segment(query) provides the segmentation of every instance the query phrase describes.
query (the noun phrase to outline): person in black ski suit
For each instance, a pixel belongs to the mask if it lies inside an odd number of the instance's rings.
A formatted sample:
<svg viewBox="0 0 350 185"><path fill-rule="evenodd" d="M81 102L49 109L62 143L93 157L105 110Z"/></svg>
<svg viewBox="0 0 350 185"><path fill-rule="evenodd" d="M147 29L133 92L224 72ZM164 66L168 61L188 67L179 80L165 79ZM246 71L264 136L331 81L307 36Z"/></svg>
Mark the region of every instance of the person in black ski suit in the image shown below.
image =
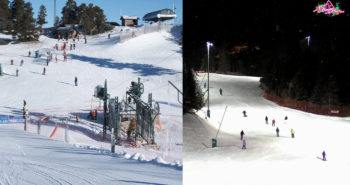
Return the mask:
<svg viewBox="0 0 350 185"><path fill-rule="evenodd" d="M243 116L246 117L247 117L245 109L243 112Z"/></svg>
<svg viewBox="0 0 350 185"><path fill-rule="evenodd" d="M277 137L279 137L279 128L277 126L276 131Z"/></svg>
<svg viewBox="0 0 350 185"><path fill-rule="evenodd" d="M266 124L268 124L268 117L266 115L265 120Z"/></svg>
<svg viewBox="0 0 350 185"><path fill-rule="evenodd" d="M240 133L241 139L240 137L241 141L243 139L243 135L245 135L243 131L243 129Z"/></svg>
<svg viewBox="0 0 350 185"><path fill-rule="evenodd" d="M78 86L77 80L78 81L76 76L75 78L75 86Z"/></svg>
<svg viewBox="0 0 350 185"><path fill-rule="evenodd" d="M222 89L221 88L219 89L220 95L222 95Z"/></svg>

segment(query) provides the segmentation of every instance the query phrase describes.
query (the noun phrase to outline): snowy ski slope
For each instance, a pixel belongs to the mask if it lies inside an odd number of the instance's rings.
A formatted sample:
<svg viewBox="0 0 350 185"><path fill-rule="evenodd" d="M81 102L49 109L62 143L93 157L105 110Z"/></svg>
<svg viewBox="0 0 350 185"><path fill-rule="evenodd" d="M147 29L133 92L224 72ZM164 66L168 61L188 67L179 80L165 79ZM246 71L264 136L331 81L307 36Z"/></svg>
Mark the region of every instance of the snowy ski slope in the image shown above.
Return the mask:
<svg viewBox="0 0 350 185"><path fill-rule="evenodd" d="M263 90L259 88L259 77L234 76L215 74L210 74L210 102L211 118L205 119L207 106L195 114L184 114L184 184L231 184L250 185L254 184L265 185L283 184L288 185L319 184L349 184L347 173L350 169L350 149L348 148L350 139L350 117L342 118L317 115L282 107L263 98ZM217 140L217 147L212 149L212 140L216 135L226 106L228 106ZM240 130L244 130L247 144L247 149L243 151L240 136ZM199 74L198 79L202 86L207 79L206 74ZM290 129L295 129L295 139L291 138ZM327 161L322 161L322 153L325 149ZM280 137L276 137L276 127L280 128ZM274 128L271 123L272 119L277 120ZM247 112L248 117L243 117L242 110ZM219 88L223 88L223 95L219 95ZM270 119L267 125L265 122L265 115ZM283 120L285 116L289 116L287 120Z"/></svg>
<svg viewBox="0 0 350 185"><path fill-rule="evenodd" d="M159 102L161 116L162 130L155 133L156 143L160 146L160 150L153 150L145 147L135 148L116 146L116 152L115 157L109 158L110 144L96 140L92 137L88 137L85 132L77 130L70 130L68 144L60 143L60 151L69 150L74 146L74 150L84 151L88 149L95 149L87 153L103 151L108 154L99 158L107 157L109 161L118 160L114 163L126 163L123 167L143 165L143 163L150 163L144 166L160 166L166 168L158 171L166 172L169 168L169 175L174 174L173 180L168 181L163 179L157 180L141 181L148 178L141 178L129 183L140 183L181 184L182 180L182 105L178 102L177 91L168 84L169 80L182 90L182 50L178 43L181 27L168 32L158 32L145 34L119 44L119 34L121 27L116 27L111 33L111 39L107 38L108 33L87 37L87 44L84 44L84 39L76 40L76 50L70 50L69 44L73 42L71 38L67 47L68 61L63 63L63 50L58 50L53 56L57 54L58 62L51 62L46 66L45 51L53 48L56 43L60 46L64 43L44 36L39 37L39 42L35 42L4 45L0 45L0 61L4 75L0 77L0 115L22 115L23 100L25 99L32 119L37 119L49 116L62 117L73 117L78 113L82 122L78 124L72 122L68 123L97 134L103 130L101 126L90 123L86 118L91 108L97 108L102 102L92 97L96 85L103 85L106 78L108 85L108 93L113 97L123 98L132 81L136 81L139 76L146 89L141 99L147 101L148 93L152 93L153 99ZM50 175L38 184L57 183L51 178L57 178L51 173L56 173L63 165L57 159L58 169L48 168L42 168L36 173L29 173L29 177L47 170ZM40 138L49 136L54 128L53 125L43 125ZM0 129L15 129L23 131L23 123L7 125L0 125ZM59 128L53 140L60 141L65 141L65 132L64 128ZM30 184L32 181L11 180L7 183L4 176L3 184ZM99 183L100 177L96 177L91 184L119 184L119 182L101 181L106 183ZM28 133L36 134L37 125L28 124ZM84 184L90 184L90 182L76 181L64 181L62 179L57 182L65 184L80 182ZM147 167L136 167L137 171L143 174L148 174ZM96 173L105 174L104 170L98 171L104 165L97 165L92 174ZM43 56L39 59L34 58L35 50L40 50ZM74 76L78 77L78 86L74 86ZM17 135L10 135L9 140L17 140ZM56 151L53 147L45 150L49 153ZM29 146L28 151L40 152L42 150L32 149ZM14 59L14 65L10 65L10 59ZM20 67L20 61L24 59L24 65ZM46 75L42 75L44 66L46 70ZM35 136L30 136L32 141L36 141ZM0 35L0 38L7 38L7 35ZM9 164L18 162L11 159ZM15 76L17 68L20 76ZM48 139L47 144L55 143ZM1 171L5 172L6 164ZM88 165L81 161L82 166ZM32 52L28 58L28 51ZM15 169L21 168L19 164ZM18 149L11 152L19 152ZM130 159L138 162L130 162Z"/></svg>

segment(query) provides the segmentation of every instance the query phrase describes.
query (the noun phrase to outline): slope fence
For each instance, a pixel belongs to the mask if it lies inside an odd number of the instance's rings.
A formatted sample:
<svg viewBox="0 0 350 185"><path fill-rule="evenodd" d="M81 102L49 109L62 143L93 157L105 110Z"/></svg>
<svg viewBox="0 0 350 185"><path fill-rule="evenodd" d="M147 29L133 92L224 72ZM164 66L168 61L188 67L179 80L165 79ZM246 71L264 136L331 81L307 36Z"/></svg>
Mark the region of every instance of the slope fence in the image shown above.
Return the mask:
<svg viewBox="0 0 350 185"><path fill-rule="evenodd" d="M124 30L120 32L120 42L122 43L130 39L134 38L143 34L151 33L154 32L165 31L169 32L173 26L173 25L166 24L162 23L158 23L156 24L146 24L141 27L129 29Z"/></svg>

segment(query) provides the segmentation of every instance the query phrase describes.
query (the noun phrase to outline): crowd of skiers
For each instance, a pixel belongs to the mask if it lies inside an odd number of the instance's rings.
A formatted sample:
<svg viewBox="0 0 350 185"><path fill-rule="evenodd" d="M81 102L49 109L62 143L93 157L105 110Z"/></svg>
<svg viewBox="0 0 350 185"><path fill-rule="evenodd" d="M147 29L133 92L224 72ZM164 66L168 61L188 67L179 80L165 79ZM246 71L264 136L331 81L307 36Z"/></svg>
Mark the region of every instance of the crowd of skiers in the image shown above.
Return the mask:
<svg viewBox="0 0 350 185"><path fill-rule="evenodd" d="M63 61L67 62L67 56L66 49L68 41L68 36L64 41L64 36L62 39L60 34L57 37L58 41L63 40L63 45L62 43L61 49L63 52ZM49 64L54 58L53 59L53 55L51 52L47 52L46 55L46 66L49 66ZM79 34L77 34L73 36L73 43L70 44L70 50L75 50L76 46L75 41L76 37L79 42ZM76 76L74 82L75 86L78 86L78 80ZM58 51L59 45L56 43L53 48ZM46 75L46 69L44 66L42 73L42 75ZM20 63L20 67L24 65L24 61L25 60L21 59ZM18 78L19 74L19 70L17 67L16 71L16 75ZM14 65L14 61L12 58L10 61L11 66L12 65ZM55 57L55 61L56 63L58 62L57 53ZM28 51L28 57L31 57L31 51ZM86 37L84 37L85 41L86 44ZM110 36L109 37L110 39Z"/></svg>
<svg viewBox="0 0 350 185"><path fill-rule="evenodd" d="M245 134L243 130L240 133L240 139L242 142L242 149L246 149L246 141L244 137ZM295 130L293 128L290 130L291 136L291 138L295 138ZM276 131L276 137L279 137L280 135L280 130L277 126ZM274 127L276 126L276 122L275 119L272 119L271 123L272 127ZM323 159L325 162L326 158L326 154L325 151L322 152ZM219 88L219 93L222 97L223 95L223 89L221 88ZM268 124L269 122L269 120L267 116L265 116L265 123ZM247 117L247 113L244 109L243 112L243 117ZM288 116L285 116L284 119L286 121L288 120ZM205 81L203 85L205 89L206 87L206 83Z"/></svg>

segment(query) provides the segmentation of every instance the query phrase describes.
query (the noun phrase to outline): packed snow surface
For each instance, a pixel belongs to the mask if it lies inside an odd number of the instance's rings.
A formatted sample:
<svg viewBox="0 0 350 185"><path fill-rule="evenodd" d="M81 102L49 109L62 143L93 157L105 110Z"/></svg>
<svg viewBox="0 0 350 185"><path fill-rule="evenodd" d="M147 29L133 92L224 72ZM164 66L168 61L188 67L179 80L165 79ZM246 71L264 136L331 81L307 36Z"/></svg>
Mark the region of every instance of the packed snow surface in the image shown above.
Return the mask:
<svg viewBox="0 0 350 185"><path fill-rule="evenodd" d="M63 61L62 40L53 39L45 36L40 36L39 41L26 43L11 43L7 45L0 45L0 63L2 67L3 74L0 78L0 116L5 115L15 116L22 115L23 100L26 100L31 120L28 124L27 134L23 130L23 123L7 125L1 124L2 136L0 155L4 158L1 173L0 184L133 184L181 184L182 180L182 106L178 99L177 91L167 82L170 81L182 91L182 50L178 42L182 27L176 27L170 32L163 31L145 34L134 38L122 43L119 42L119 34L122 27L117 27L110 32L110 40L107 33L87 37L87 44L80 34L80 40L75 41L75 49L70 50L70 45L74 42L69 38L66 50L69 60ZM107 80L108 93L111 98L118 97L122 100L132 81L137 82L139 77L144 85L144 93L141 100L148 101L148 93L152 93L152 98L160 104L160 121L163 129L155 133L155 142L159 146L158 150L139 145L135 149L126 144L116 147L115 154L110 153L111 145L107 142L100 139L102 128L102 113L103 102L93 97L95 86L102 85ZM86 118L91 109L99 109L99 123L94 123ZM56 119L45 122L41 127L40 135L37 134L37 120L49 116ZM49 50L53 53L53 59L47 66L46 57ZM52 139L48 139L56 125L60 126ZM75 123L74 118L77 113L80 117L79 123ZM35 58L35 50L39 50L41 57ZM60 47L59 51L52 50L56 43ZM37 176L41 180L35 183L33 176ZM78 80L78 86L73 85L76 76ZM67 133L65 129L66 124L70 126ZM2 33L1 38L8 39ZM30 50L32 56L27 56ZM6 150L7 146L14 148ZM70 178L64 178L68 173ZM58 62L54 62L57 55ZM15 62L11 65L11 58ZM23 58L23 65L19 64ZM16 68L19 72L16 77ZM44 67L46 71L43 76ZM104 174L107 178L103 179ZM169 179L166 178L169 173Z"/></svg>
<svg viewBox="0 0 350 185"><path fill-rule="evenodd" d="M259 88L259 77L235 76L216 74L210 73L210 106L211 118L206 118L207 105L195 114L184 114L184 184L231 184L250 185L254 184L265 185L276 185L283 184L287 185L326 184L349 184L347 173L350 169L350 152L348 148L350 139L350 117L345 118L322 116L282 107L263 98L263 90ZM205 92L203 85L207 78L206 74L199 74L197 78ZM240 135L241 129L245 133L244 137L248 148L243 150ZM212 148L212 139L217 136L217 147ZM326 151L326 161L322 160L322 151ZM295 138L291 138L291 129L295 129ZM276 127L280 130L280 137L276 136ZM244 109L247 113L247 117L242 116ZM223 88L223 96L219 92L219 88ZM265 116L268 116L268 124L265 123ZM271 126L274 118L276 122L275 126ZM224 118L222 118L227 105L227 109ZM222 124L218 134L221 120ZM288 119L284 120L286 115Z"/></svg>

